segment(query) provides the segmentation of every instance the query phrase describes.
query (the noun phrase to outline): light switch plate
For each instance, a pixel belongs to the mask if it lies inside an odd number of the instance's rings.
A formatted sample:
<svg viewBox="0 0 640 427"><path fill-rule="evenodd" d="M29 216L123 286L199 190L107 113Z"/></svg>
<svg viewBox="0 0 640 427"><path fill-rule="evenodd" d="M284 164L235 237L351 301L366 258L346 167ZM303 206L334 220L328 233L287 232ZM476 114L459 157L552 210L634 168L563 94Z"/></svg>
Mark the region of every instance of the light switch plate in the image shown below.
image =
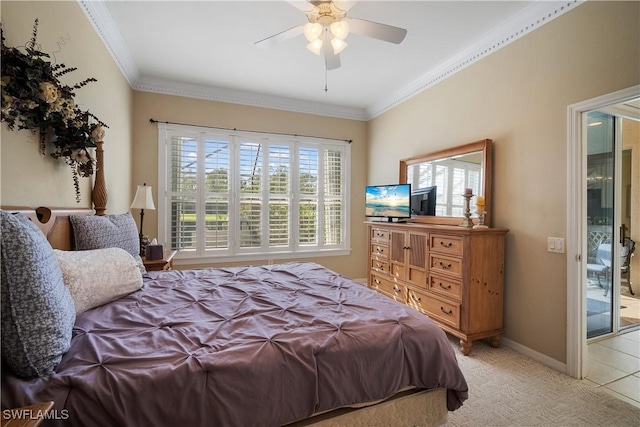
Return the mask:
<svg viewBox="0 0 640 427"><path fill-rule="evenodd" d="M547 248L548 252L559 253L565 253L565 242L564 238L556 237L548 237L547 240Z"/></svg>

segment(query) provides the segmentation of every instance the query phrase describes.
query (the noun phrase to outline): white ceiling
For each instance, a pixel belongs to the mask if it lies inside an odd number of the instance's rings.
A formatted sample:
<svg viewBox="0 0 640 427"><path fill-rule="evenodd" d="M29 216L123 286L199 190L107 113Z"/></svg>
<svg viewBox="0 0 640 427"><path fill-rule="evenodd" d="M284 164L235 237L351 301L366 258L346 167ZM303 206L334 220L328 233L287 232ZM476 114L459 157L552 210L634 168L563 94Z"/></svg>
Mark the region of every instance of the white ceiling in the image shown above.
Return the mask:
<svg viewBox="0 0 640 427"><path fill-rule="evenodd" d="M408 29L405 41L397 45L355 34L347 36L348 47L340 54L342 67L326 72L323 59L306 50L307 40L301 35L269 48L257 48L254 42L306 22L306 14L286 1L103 1L79 0L80 4L134 89L355 119L369 119L541 26L582 2L578 0L552 1L353 1L346 15Z"/></svg>

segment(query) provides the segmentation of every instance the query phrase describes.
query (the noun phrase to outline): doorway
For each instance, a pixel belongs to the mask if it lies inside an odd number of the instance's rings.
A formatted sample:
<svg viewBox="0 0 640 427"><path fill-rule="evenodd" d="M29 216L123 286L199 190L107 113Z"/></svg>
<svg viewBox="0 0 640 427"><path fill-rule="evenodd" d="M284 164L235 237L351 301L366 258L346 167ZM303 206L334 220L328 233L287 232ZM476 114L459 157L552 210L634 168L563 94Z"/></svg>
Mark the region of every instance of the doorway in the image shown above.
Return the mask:
<svg viewBox="0 0 640 427"><path fill-rule="evenodd" d="M622 273L625 237L633 237L636 242L639 236L638 207L633 203L628 204L629 220L624 219L627 189L623 182L623 120L640 120L640 85L570 106L568 118L567 280L567 296L567 373L576 378L584 378L588 368L587 342L637 329L640 323L624 324L622 303L626 280ZM638 175L640 164L632 158L640 154L640 147L624 147L630 151L632 173ZM589 135L599 133L598 143L588 143ZM634 262L631 266L631 287L634 281ZM632 177L629 185L638 181ZM635 256L635 264L640 260L640 256ZM640 280L635 279L638 288ZM636 134L635 141L640 141Z"/></svg>
<svg viewBox="0 0 640 427"><path fill-rule="evenodd" d="M586 179L586 219L587 225L586 280L587 339L591 340L611 334L617 335L640 324L640 295L636 295L633 289L633 283L638 287L638 272L633 264L638 233L634 228L638 225L633 220L637 201L630 198L634 187L633 153L638 151L640 120L621 116L610 108L583 113L583 123L587 123L584 135L586 139L587 174Z"/></svg>

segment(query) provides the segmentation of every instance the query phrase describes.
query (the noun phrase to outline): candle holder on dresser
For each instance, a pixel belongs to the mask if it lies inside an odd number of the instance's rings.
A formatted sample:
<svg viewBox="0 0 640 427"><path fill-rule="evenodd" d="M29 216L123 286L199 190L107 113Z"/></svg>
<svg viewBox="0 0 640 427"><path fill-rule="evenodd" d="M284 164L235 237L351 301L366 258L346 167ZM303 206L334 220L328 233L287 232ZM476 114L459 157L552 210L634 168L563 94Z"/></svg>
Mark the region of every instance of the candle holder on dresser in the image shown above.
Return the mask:
<svg viewBox="0 0 640 427"><path fill-rule="evenodd" d="M470 200L473 196L471 189L466 189L463 195L464 199L464 217L461 223L460 222L460 227L468 228L472 228L474 225L471 219Z"/></svg>
<svg viewBox="0 0 640 427"><path fill-rule="evenodd" d="M489 228L488 226L484 224L484 217L487 212L483 210L476 210L475 212L478 216L478 224L474 225L473 228Z"/></svg>

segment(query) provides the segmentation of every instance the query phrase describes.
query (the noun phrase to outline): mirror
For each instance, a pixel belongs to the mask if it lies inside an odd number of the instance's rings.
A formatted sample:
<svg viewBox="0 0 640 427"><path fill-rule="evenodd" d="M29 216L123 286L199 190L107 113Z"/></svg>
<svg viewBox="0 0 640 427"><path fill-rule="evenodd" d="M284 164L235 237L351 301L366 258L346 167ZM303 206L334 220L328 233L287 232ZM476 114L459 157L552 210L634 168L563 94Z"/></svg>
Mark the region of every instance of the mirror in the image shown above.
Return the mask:
<svg viewBox="0 0 640 427"><path fill-rule="evenodd" d="M485 197L485 211L484 224L491 227L491 197L492 157L492 140L486 139L453 148L400 160L400 183L412 183L412 192L436 185L436 212L435 216L427 215L417 215L412 217L411 221L436 224L459 225L463 219L464 201L463 195L465 188L472 188L474 196L470 202L470 210L474 213L477 194ZM477 222L477 215L473 214L472 218Z"/></svg>

